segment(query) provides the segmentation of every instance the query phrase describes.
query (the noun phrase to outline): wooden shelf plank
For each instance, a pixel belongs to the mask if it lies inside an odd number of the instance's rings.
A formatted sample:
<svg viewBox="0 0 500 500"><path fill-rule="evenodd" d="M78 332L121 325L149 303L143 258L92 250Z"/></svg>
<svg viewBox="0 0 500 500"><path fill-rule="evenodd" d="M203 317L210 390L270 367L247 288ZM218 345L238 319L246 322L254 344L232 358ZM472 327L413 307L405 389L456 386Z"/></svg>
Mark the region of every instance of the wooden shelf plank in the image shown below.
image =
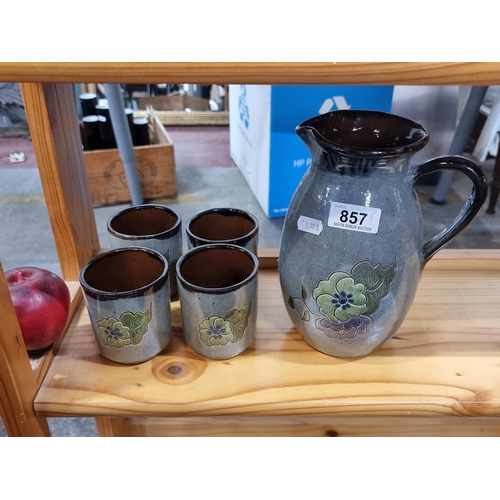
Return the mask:
<svg viewBox="0 0 500 500"><path fill-rule="evenodd" d="M343 359L327 356L312 349L302 340L289 319L282 298L276 269L262 267L260 274L258 328L256 340L244 354L227 361L206 360L195 354L185 345L182 334L179 302L173 302L174 335L166 349L153 360L134 366L119 365L100 356L91 329L85 306L81 305L35 400L35 411L41 415L64 415L176 417L347 417L472 417L491 418L500 416L500 251L443 251L428 264L423 274L414 303L398 333L377 352L360 359ZM180 373L173 375L168 371L171 366L181 367ZM461 260L476 262L472 268L462 265Z"/></svg>
<svg viewBox="0 0 500 500"><path fill-rule="evenodd" d="M101 418L96 420L113 426L111 433L108 428L99 427L99 435L116 435L126 437L155 437L170 436L177 437L190 436L194 437L221 436L244 437L248 436L291 437L298 436L305 437L364 437L368 436L389 437L428 437L437 436L441 437L500 436L500 424L496 418L486 417L462 418L450 417L438 418L424 418L416 416L394 417L381 416L369 417L352 416L348 417L248 417L244 416L230 417L213 417L129 418L125 419L109 418Z"/></svg>
<svg viewBox="0 0 500 500"><path fill-rule="evenodd" d="M2 62L0 66L0 81L24 82L87 83L105 82L112 83L153 83L158 82L212 84L323 84L392 85L500 85L500 63L494 62L402 62L366 62L321 62L267 63L257 62L223 63L205 62L163 63L149 62L143 63L125 62L86 62L30 63Z"/></svg>

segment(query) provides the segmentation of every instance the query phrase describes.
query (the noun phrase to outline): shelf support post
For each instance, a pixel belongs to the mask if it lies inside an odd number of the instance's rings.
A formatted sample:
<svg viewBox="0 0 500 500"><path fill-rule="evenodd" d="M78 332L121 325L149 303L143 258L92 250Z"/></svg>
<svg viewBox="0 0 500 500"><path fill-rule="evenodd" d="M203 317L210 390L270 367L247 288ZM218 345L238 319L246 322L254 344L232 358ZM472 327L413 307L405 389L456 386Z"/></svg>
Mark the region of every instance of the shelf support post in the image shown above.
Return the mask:
<svg viewBox="0 0 500 500"><path fill-rule="evenodd" d="M30 83L20 83L21 89L31 136L39 170L63 277L67 281L78 281L80 268L99 251L99 242L89 184L85 164L72 84Z"/></svg>

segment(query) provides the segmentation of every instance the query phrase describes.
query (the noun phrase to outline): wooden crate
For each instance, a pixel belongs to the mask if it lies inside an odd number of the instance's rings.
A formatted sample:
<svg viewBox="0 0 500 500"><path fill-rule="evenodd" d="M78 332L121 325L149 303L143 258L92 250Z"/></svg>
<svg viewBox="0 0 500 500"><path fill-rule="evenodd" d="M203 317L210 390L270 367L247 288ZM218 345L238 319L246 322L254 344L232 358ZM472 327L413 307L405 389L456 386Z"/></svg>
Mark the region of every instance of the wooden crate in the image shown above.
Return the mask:
<svg viewBox="0 0 500 500"><path fill-rule="evenodd" d="M145 109L149 106L152 106L155 110L174 111L183 111L187 108L200 111L210 111L209 100L202 98L193 96L181 95L172 95L170 96L159 96L137 97L136 99L139 109Z"/></svg>
<svg viewBox="0 0 500 500"><path fill-rule="evenodd" d="M146 201L166 197L174 197L177 193L176 175L173 142L157 116L152 112L148 115L149 125L150 145L134 147L137 168L142 188L143 197ZM85 151L84 156L93 205L98 206L110 205L130 202L131 198L123 164L118 149L109 149L105 150Z"/></svg>

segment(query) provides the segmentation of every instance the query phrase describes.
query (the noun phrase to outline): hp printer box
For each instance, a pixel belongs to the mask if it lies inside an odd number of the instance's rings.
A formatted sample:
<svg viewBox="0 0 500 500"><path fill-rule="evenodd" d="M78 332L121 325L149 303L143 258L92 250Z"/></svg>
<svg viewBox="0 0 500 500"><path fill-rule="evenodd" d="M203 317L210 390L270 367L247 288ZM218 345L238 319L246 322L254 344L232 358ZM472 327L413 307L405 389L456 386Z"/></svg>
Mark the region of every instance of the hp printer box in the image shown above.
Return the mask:
<svg viewBox="0 0 500 500"><path fill-rule="evenodd" d="M306 86L284 85L229 85L230 138L230 154L267 216L272 218L285 216L292 197L301 179L312 162L308 148L295 133L296 126L306 119L331 111L341 109L366 109L390 112L394 86L324 86L310 85Z"/></svg>

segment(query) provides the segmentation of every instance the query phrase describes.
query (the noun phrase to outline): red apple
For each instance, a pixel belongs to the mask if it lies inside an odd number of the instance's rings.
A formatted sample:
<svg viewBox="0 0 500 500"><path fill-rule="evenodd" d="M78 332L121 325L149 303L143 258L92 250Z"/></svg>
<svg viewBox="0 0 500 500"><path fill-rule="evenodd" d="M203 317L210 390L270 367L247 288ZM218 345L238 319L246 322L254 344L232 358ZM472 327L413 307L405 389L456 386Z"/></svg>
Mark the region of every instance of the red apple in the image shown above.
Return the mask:
<svg viewBox="0 0 500 500"><path fill-rule="evenodd" d="M48 350L61 334L65 326L68 317L70 304L70 294L67 286L61 278L48 270L35 267L21 267L7 271L5 275L22 334L30 357L35 357Z"/></svg>

